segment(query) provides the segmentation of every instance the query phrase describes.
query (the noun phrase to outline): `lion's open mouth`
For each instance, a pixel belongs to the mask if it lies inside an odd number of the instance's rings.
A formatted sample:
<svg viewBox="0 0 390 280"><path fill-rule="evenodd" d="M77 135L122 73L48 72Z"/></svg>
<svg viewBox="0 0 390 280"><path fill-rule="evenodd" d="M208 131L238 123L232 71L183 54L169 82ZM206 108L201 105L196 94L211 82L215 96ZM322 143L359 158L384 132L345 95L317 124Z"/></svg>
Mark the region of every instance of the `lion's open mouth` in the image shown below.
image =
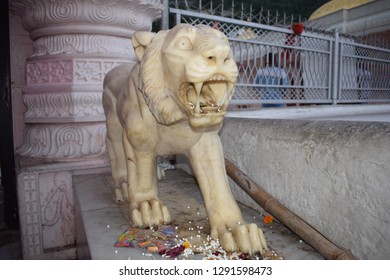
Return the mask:
<svg viewBox="0 0 390 280"><path fill-rule="evenodd" d="M233 87L233 83L229 82L223 75L218 74L213 76L209 79L207 81L195 83L183 83L180 87L180 92L179 96L182 103L186 106L193 116L199 116L207 114L220 114L225 112L226 108L226 102L229 97Z"/></svg>

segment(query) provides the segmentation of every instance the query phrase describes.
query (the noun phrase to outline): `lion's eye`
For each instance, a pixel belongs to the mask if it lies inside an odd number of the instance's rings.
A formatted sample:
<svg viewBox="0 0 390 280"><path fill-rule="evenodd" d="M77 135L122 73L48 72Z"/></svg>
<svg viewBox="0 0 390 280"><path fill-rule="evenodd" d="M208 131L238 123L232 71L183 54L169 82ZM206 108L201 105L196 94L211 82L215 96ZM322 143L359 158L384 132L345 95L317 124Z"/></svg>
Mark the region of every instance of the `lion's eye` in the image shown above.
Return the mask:
<svg viewBox="0 0 390 280"><path fill-rule="evenodd" d="M181 37L183 38L178 39L175 44L175 47L182 49L192 49L192 45L189 39L185 37Z"/></svg>

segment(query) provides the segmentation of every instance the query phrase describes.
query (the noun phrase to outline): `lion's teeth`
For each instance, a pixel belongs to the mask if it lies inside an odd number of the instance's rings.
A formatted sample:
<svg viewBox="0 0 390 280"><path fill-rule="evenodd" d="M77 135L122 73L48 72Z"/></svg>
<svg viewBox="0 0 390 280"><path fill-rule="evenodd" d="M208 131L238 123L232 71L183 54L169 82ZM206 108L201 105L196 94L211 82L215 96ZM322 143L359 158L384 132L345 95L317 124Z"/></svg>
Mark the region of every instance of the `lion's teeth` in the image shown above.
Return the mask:
<svg viewBox="0 0 390 280"><path fill-rule="evenodd" d="M224 76L220 74L217 74L213 76L208 80L211 81L222 81L226 80L225 76Z"/></svg>
<svg viewBox="0 0 390 280"><path fill-rule="evenodd" d="M194 83L194 86L196 90L197 95L200 95L203 85L203 83L201 82L199 83Z"/></svg>
<svg viewBox="0 0 390 280"><path fill-rule="evenodd" d="M200 108L199 99L196 105L194 113L195 111L196 114L200 114L201 112Z"/></svg>
<svg viewBox="0 0 390 280"><path fill-rule="evenodd" d="M220 101L217 105L217 107L221 107L225 102L226 97L227 99L228 92L226 88L225 87L224 93Z"/></svg>
<svg viewBox="0 0 390 280"><path fill-rule="evenodd" d="M200 96L203 85L203 83L194 83L195 91L196 89L197 99L195 109L195 113L199 114L200 112L201 114L200 105Z"/></svg>

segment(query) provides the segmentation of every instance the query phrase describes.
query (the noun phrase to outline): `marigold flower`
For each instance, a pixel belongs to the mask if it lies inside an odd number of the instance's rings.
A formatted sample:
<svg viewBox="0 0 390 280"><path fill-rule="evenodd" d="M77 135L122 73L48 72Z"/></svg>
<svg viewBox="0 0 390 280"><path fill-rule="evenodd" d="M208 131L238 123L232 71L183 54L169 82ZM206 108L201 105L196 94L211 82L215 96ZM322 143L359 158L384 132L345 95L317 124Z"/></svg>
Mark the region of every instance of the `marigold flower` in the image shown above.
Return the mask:
<svg viewBox="0 0 390 280"><path fill-rule="evenodd" d="M183 244L183 245L185 248L186 249L190 248L191 245L190 244L188 241L185 241Z"/></svg>
<svg viewBox="0 0 390 280"><path fill-rule="evenodd" d="M263 222L267 224L269 224L273 222L273 217L271 215L267 215L263 218Z"/></svg>

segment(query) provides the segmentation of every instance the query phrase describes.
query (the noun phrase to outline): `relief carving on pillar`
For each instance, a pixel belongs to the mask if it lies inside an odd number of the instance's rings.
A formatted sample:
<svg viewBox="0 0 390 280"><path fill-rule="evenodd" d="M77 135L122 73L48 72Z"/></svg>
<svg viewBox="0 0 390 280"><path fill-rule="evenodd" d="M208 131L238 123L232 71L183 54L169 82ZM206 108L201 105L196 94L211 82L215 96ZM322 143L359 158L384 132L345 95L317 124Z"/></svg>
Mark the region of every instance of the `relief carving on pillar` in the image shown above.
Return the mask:
<svg viewBox="0 0 390 280"><path fill-rule="evenodd" d="M48 122L52 123L57 122L62 123L70 120L89 121L104 121L105 119L102 105L101 86L106 73L116 66L127 61L99 59L44 60L40 59L27 63L27 77L28 85L34 85L34 87L25 88L23 101L27 107L27 109L24 115L27 123L44 123Z"/></svg>
<svg viewBox="0 0 390 280"><path fill-rule="evenodd" d="M98 117L102 117L102 121L106 118L103 118L104 114L104 110L102 104L102 97L101 93L97 93L87 94L85 93L81 94L77 94L72 95L76 98L73 101L75 105L74 108L75 115L80 117L85 116L92 116L97 115Z"/></svg>
<svg viewBox="0 0 390 280"><path fill-rule="evenodd" d="M57 93L48 95L46 94L30 94L24 96L24 102L27 107L27 111L25 113L26 122L49 122L48 118L52 118L51 122L61 122L61 118L67 118L71 117L81 119L85 117L92 118L102 121L104 120L104 113L102 105L102 98L100 92L78 92L74 93ZM40 119L45 118L47 119Z"/></svg>
<svg viewBox="0 0 390 280"><path fill-rule="evenodd" d="M25 115L25 122L30 124L26 126L24 133L24 143L17 153L23 156L42 158L55 158L59 160L78 159L96 157L105 153L105 140L106 128L102 123L105 119L102 103L101 86L106 73L119 64L127 61L103 59L78 59L61 60L41 59L27 62L27 86L24 91L24 101L27 108ZM95 123L85 123L86 121Z"/></svg>
<svg viewBox="0 0 390 280"><path fill-rule="evenodd" d="M71 176L69 171L62 172L51 172L47 173L31 172L21 172L18 176L19 203L24 206L20 208L21 230L22 234L23 252L23 256L28 259L43 254L45 249L56 248L74 244L73 202Z"/></svg>
<svg viewBox="0 0 390 280"><path fill-rule="evenodd" d="M91 11L87 16L90 22L95 22L110 23L115 22L116 17L115 16L116 9L115 5L116 5L115 1L91 0L91 2L95 5L91 5L90 10Z"/></svg>
<svg viewBox="0 0 390 280"><path fill-rule="evenodd" d="M26 95L24 97L24 102L27 107L27 111L25 113L25 118L44 117L57 117L73 115L73 109L71 95L67 94L58 93L49 95L42 94Z"/></svg>
<svg viewBox="0 0 390 280"><path fill-rule="evenodd" d="M80 33L101 34L111 34L119 36L130 37L134 30L145 30L149 31L153 21L160 17L164 6L157 0L135 0L131 1L127 0L15 0L11 2L11 9L23 18L25 28L31 32L32 39L35 40L41 37L50 35L72 33L76 25ZM58 23L68 23L59 27Z"/></svg>
<svg viewBox="0 0 390 280"><path fill-rule="evenodd" d="M105 76L110 70L120 64L126 61L112 61L108 60L88 59L78 59L74 61L74 83L86 83L90 84L93 83L97 83L102 84Z"/></svg>
<svg viewBox="0 0 390 280"><path fill-rule="evenodd" d="M50 0L50 2L46 1L41 1L49 5L45 6L47 7L47 19L53 22L70 22L76 19L77 19L79 7L77 2L81 2L80 1L74 0ZM38 1L33 1L36 2Z"/></svg>
<svg viewBox="0 0 390 280"><path fill-rule="evenodd" d="M108 55L118 57L118 56L128 58L134 55L130 40L127 38L105 35L85 34L64 34L62 35L56 35L39 38L34 42L33 47L34 52L33 57L48 55L55 55L59 54L63 55L76 54L89 54L91 53Z"/></svg>
<svg viewBox="0 0 390 280"><path fill-rule="evenodd" d="M75 160L96 157L104 154L106 150L105 145L105 140L106 130L104 122L100 123L96 123L86 126L73 124L37 125L27 126L25 130L27 136L23 146L17 150L18 155L40 158L55 158L61 160Z"/></svg>
<svg viewBox="0 0 390 280"><path fill-rule="evenodd" d="M43 248L41 240L41 226L40 203L39 198L38 173L22 173L18 175L18 184L22 186L18 188L19 204L23 204L25 206L19 210L22 236L23 250L23 256L35 256L43 253Z"/></svg>
<svg viewBox="0 0 390 280"><path fill-rule="evenodd" d="M49 59L47 60L36 60L27 62L27 85L42 84L80 83L102 83L105 76L111 69L121 63L127 62L129 61L117 60L93 59L64 59L60 60L54 59Z"/></svg>
<svg viewBox="0 0 390 280"><path fill-rule="evenodd" d="M73 68L72 60L49 60L45 61L28 61L26 69L27 85L47 83L68 83L72 82L72 78Z"/></svg>
<svg viewBox="0 0 390 280"><path fill-rule="evenodd" d="M39 175L40 187L40 197L41 203L40 207L42 224L43 242L44 249L56 248L74 244L74 231L73 208L72 185L70 172L66 171L65 172L43 173Z"/></svg>
<svg viewBox="0 0 390 280"><path fill-rule="evenodd" d="M27 108L24 118L26 125L23 136L23 145L16 152L23 156L50 159L58 161L75 161L98 156L105 154L105 137L106 131L101 96L103 79L110 70L119 64L135 62L135 57L130 39L133 33L140 30L149 31L154 20L160 17L163 7L160 0L12 0L9 8L14 14L19 16L33 43L33 53L27 61L26 74L26 86L23 90L25 103Z"/></svg>

